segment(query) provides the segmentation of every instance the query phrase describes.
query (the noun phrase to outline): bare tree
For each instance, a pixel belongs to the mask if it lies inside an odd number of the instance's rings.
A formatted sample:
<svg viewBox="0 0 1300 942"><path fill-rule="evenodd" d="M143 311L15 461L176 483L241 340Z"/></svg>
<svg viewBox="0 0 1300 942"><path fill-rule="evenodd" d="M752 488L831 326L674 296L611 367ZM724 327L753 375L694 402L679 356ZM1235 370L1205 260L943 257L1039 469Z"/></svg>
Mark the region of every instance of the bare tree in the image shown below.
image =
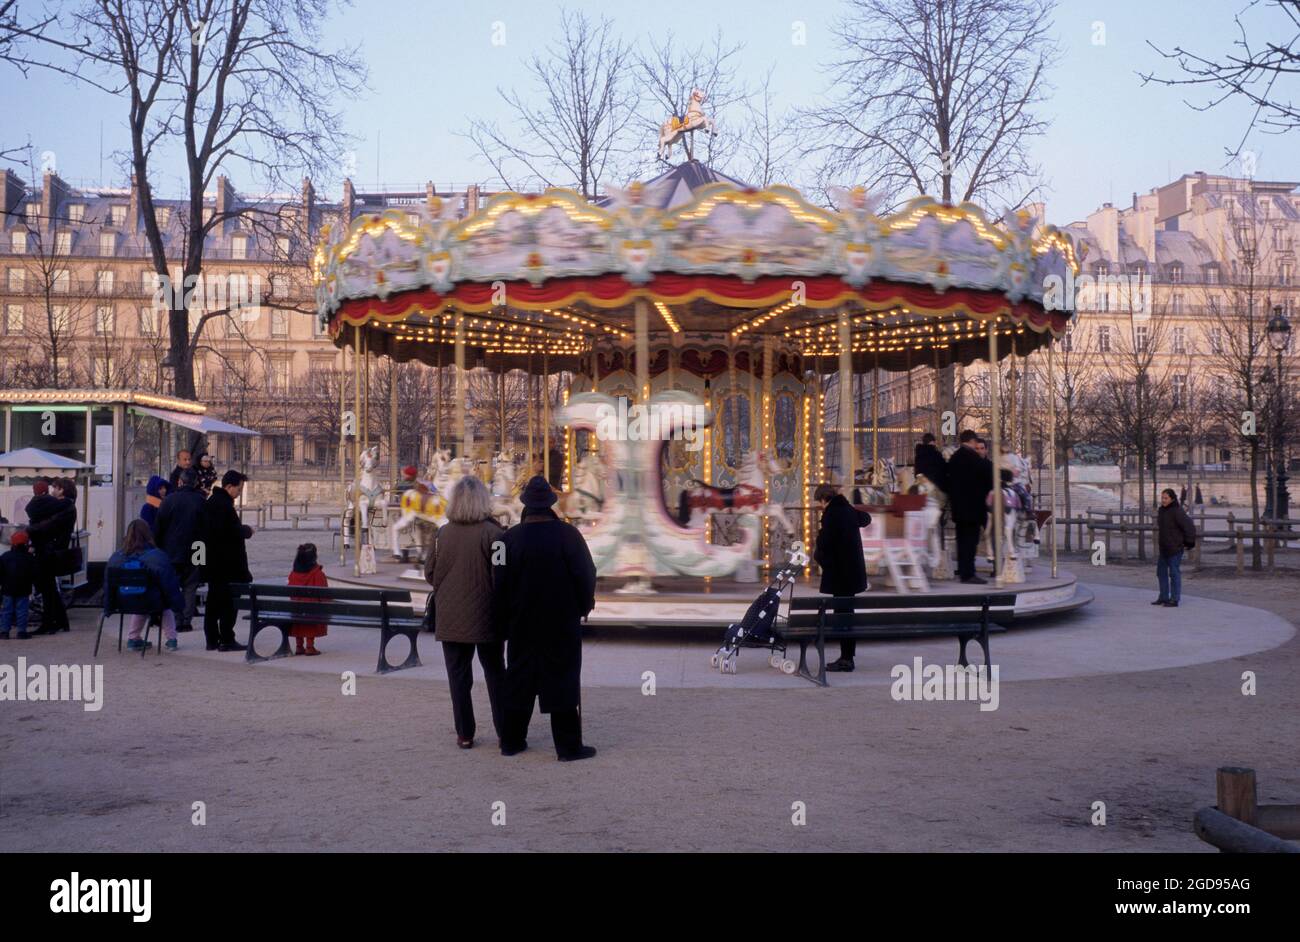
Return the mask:
<svg viewBox="0 0 1300 942"><path fill-rule="evenodd" d="M1091 439L1094 423L1088 400L1094 395L1093 376L1095 369L1095 336L1073 324L1067 330L1065 338L1053 347L1053 387L1047 393L1056 397L1055 446L1057 461L1062 470L1065 518L1072 518L1071 465L1075 447ZM1065 550L1071 550L1071 535L1068 525L1065 529Z"/></svg>
<svg viewBox="0 0 1300 942"><path fill-rule="evenodd" d="M155 208L153 184L173 148L183 155L187 202L181 251L181 284L168 293L169 366L175 371L175 393L191 398L195 394L192 363L207 321L230 313L210 308L191 324L189 292L202 273L208 237L234 222L270 212L265 205L226 206L219 212L204 213L203 196L219 175L237 165L270 189L279 188L334 165L346 139L341 132L340 98L358 92L366 72L354 48L330 51L320 49L320 30L329 8L328 0L91 0L72 17L71 31L87 40L79 74L83 80L128 101L127 127L132 141L128 163L139 189L141 215L153 270L170 286L169 249Z"/></svg>
<svg viewBox="0 0 1300 942"><path fill-rule="evenodd" d="M495 122L473 120L467 136L507 187L520 190L529 186L570 186L588 198L598 195L603 184L618 173L632 143L628 125L636 110L637 96L629 81L635 61L631 46L615 34L612 22L604 17L596 24L583 14L562 10L559 40L528 61L533 87L529 94L497 89L512 115L514 129L504 132Z"/></svg>
<svg viewBox="0 0 1300 942"><path fill-rule="evenodd" d="M737 177L753 186L763 188L782 183L790 183L797 169L799 146L792 115L777 112L771 89L775 67L765 73L757 88L743 102L744 118L743 127L737 130L736 150L731 165Z"/></svg>
<svg viewBox="0 0 1300 942"><path fill-rule="evenodd" d="M835 23L844 54L829 66L833 81L826 104L803 113L810 141L804 153L820 160L822 182L863 181L892 203L904 196L932 192L946 202L1002 199L1014 207L1025 201L1037 186L1037 169L1029 159L1029 146L1048 124L1037 110L1048 90L1046 75L1059 54L1051 32L1054 0L851 0L849 12Z"/></svg>
<svg viewBox="0 0 1300 942"><path fill-rule="evenodd" d="M1160 78L1151 73L1140 74L1143 82L1204 89L1207 97L1199 103L1186 102L1193 110L1208 111L1229 100L1243 100L1255 106L1252 117L1231 155L1240 154L1251 131L1257 126L1267 133L1282 133L1300 127L1300 102L1295 98L1300 67L1300 0L1273 0L1269 4L1251 0L1233 19L1237 33L1229 51L1216 54L1201 54L1176 46L1166 49L1154 43L1148 43L1165 58L1175 61L1183 76L1179 78ZM1262 16L1264 8L1277 8L1279 23L1253 24L1265 36L1251 40L1251 30L1242 17L1248 10ZM1292 34L1285 37L1284 28Z"/></svg>
<svg viewBox="0 0 1300 942"><path fill-rule="evenodd" d="M670 116L684 118L693 92L697 88L706 95L705 110L711 118L724 124L729 111L745 104L748 95L737 76L739 55L743 49L743 43L726 44L720 26L710 38L691 48L670 30L661 39L650 39L646 50L636 56L636 75L647 94L641 99L639 114L651 141L656 141L662 123ZM701 158L705 164L723 166L735 151L739 138L733 134L704 134ZM684 142L688 159L695 159L694 134Z"/></svg>

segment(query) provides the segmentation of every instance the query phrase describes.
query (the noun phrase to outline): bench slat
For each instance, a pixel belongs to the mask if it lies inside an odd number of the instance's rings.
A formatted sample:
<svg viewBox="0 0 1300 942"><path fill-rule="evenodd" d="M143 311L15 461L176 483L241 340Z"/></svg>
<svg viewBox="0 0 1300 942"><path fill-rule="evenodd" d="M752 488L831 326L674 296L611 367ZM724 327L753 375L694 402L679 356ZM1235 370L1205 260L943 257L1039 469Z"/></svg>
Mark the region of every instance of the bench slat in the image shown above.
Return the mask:
<svg viewBox="0 0 1300 942"><path fill-rule="evenodd" d="M870 596L862 595L846 597L816 596L794 597L789 604L790 611L817 611L836 608L873 609L892 609L905 608L920 611L936 608L981 608L987 599L990 609L1001 607L1014 607L1016 596L1012 593L989 593L983 594L915 595L888 595Z"/></svg>
<svg viewBox="0 0 1300 942"><path fill-rule="evenodd" d="M379 602L411 602L411 591L404 589L379 589L335 587L292 586L277 584L255 584L235 584L231 586L232 595L238 600L250 598L255 587L258 601L280 599L292 596L307 599L347 600Z"/></svg>

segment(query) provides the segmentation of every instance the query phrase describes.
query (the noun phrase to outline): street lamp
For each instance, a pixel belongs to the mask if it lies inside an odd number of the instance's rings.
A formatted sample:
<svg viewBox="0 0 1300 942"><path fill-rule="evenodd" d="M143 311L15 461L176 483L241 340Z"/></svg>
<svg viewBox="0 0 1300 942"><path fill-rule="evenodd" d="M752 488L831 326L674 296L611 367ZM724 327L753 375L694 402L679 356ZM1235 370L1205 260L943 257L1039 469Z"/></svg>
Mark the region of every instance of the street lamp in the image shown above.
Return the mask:
<svg viewBox="0 0 1300 942"><path fill-rule="evenodd" d="M1287 461L1284 450L1282 413L1285 399L1282 365L1282 355L1290 343L1292 328L1280 304L1273 308L1273 315L1266 327L1267 336L1276 356L1275 391L1276 399L1273 418L1276 477L1274 509L1277 519L1287 519L1289 496L1286 488L1287 476Z"/></svg>

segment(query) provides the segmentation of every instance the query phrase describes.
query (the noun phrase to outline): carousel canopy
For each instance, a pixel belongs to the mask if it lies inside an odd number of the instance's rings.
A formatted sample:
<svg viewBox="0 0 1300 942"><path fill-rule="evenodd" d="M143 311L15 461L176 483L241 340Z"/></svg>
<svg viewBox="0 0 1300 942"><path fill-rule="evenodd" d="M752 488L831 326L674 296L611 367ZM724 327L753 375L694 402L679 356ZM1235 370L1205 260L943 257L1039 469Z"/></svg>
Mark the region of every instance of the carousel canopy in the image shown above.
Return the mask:
<svg viewBox="0 0 1300 942"><path fill-rule="evenodd" d="M996 223L971 203L951 206L920 196L892 215L876 216L873 201L862 189L833 191L835 210L816 206L791 187L750 188L692 160L647 182L631 184L593 204L571 190L549 189L539 194L498 194L470 218L456 220L452 207L435 199L412 215L410 207L359 217L345 230L326 231L312 261L319 314L337 344L351 346L362 331L368 350L397 358L449 365L458 334L473 361L536 370L578 369L594 348L631 348L638 304L650 306L650 332L678 347L688 338L721 340L733 347L774 340L812 369L840 354L840 314L848 313L854 369L960 362L988 357L988 329L996 324L999 352L1027 352L1064 332L1070 312L1049 309L1078 269L1074 245L1065 234L1022 211Z"/></svg>

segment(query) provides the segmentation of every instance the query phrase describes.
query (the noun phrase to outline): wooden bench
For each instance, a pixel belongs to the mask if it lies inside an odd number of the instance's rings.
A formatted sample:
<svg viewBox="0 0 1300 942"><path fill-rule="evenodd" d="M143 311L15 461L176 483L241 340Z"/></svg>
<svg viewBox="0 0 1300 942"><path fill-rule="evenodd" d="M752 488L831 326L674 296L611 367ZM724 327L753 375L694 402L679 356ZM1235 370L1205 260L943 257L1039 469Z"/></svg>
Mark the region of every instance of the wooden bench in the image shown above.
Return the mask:
<svg viewBox="0 0 1300 942"><path fill-rule="evenodd" d="M954 636L960 640L959 664L967 667L966 646L971 639L977 641L982 649L986 667L990 666L989 634L1004 631L1014 618L1015 594L973 594L833 597L828 596L796 597L790 601L788 621L777 631L784 640L798 641L800 648L798 674L821 686L829 686L826 677L825 642L852 638L859 640ZM815 643L819 658L819 671L814 676L807 666L807 648Z"/></svg>
<svg viewBox="0 0 1300 942"><path fill-rule="evenodd" d="M386 673L420 665L416 640L423 624L423 615L412 608L410 590L290 586L279 584L252 583L232 585L237 611L248 612L250 624L246 660L250 663L289 656L290 628L295 624L326 624L332 627L379 628L380 638L377 673ZM268 658L256 654L254 642L259 631L269 627L279 628L282 636L280 648ZM409 640L410 650L405 662L395 666L388 661L386 651L389 640L401 634Z"/></svg>

